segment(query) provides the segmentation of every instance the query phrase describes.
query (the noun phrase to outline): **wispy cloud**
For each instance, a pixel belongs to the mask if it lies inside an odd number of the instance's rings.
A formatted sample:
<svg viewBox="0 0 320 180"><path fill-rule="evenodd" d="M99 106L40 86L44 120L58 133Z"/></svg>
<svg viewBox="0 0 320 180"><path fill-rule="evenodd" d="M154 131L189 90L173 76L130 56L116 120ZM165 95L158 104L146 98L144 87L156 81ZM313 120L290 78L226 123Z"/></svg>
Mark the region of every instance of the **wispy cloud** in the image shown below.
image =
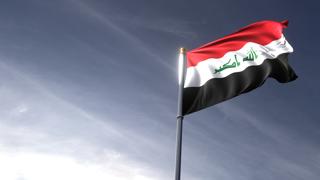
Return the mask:
<svg viewBox="0 0 320 180"><path fill-rule="evenodd" d="M134 148L147 147L151 150L161 150L161 145L140 134L131 131L125 127L116 126L112 121L108 119L113 117L105 116L103 120L67 101L54 94L35 79L30 78L27 74L3 62L0 62L0 67L2 75L2 85L0 89L1 93L0 99L2 103L1 108L0 133L0 151L1 167L7 166L7 174L0 175L0 179L14 179L18 178L33 179L44 179L45 175L60 179L67 176L73 179L78 177L80 171L83 178L95 174L99 175L94 179L163 179L165 173L148 166L145 161L138 161L135 152ZM45 173L40 173L36 174L38 168ZM73 170L65 173L65 168ZM57 166L61 163L67 167ZM129 136L131 141L127 140Z"/></svg>
<svg viewBox="0 0 320 180"><path fill-rule="evenodd" d="M146 174L146 168L136 164L133 164L123 159L120 155L107 152L108 156L104 158L105 162L80 161L72 156L59 155L55 154L43 153L29 151L21 152L16 152L11 149L7 149L7 152L2 149L0 151L0 168L5 170L0 175L0 179L13 180L21 179L32 180L41 180L46 179L50 180L63 179L73 179L82 180L93 179L98 180L102 179L125 180L131 179L134 180L153 180L160 179L151 176L151 174Z"/></svg>
<svg viewBox="0 0 320 180"><path fill-rule="evenodd" d="M193 28L190 27L194 26L198 26L203 24L197 22L197 23L179 19L169 18L159 18L157 19L143 16L132 16L124 14L119 14L121 15L114 16L110 16L110 20L124 24L134 27L143 28L159 32L166 33L171 35L180 37L188 39L194 39L198 37L197 33L194 32Z"/></svg>
<svg viewBox="0 0 320 180"><path fill-rule="evenodd" d="M132 47L143 52L147 55L151 57L152 59L153 60L165 67L171 71L175 70L171 65L164 60L160 58L161 57L154 52L144 43L137 37L133 35L132 34L111 21L108 17L105 16L101 13L94 9L87 3L79 1L71 1L75 3L81 10L81 12L85 13L99 22L107 28L113 30L115 34L118 34L124 37L128 42L132 43Z"/></svg>

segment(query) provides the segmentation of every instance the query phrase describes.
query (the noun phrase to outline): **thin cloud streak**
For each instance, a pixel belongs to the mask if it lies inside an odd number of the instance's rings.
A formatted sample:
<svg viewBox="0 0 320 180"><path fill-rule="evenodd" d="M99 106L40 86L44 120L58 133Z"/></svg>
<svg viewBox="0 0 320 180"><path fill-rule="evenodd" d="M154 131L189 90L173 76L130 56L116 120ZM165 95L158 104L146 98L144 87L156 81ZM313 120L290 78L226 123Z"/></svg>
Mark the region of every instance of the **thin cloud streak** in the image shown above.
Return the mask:
<svg viewBox="0 0 320 180"><path fill-rule="evenodd" d="M171 18L165 19L166 18L158 19L151 19L148 17L143 17L126 15L122 14L124 15L110 16L109 18L114 21L121 22L128 25L129 26L133 26L141 28L149 29L155 31L166 33L175 36L187 39L194 39L198 37L198 34L193 31L190 27L191 26L198 26L203 24L203 23L184 21L180 19L175 19Z"/></svg>
<svg viewBox="0 0 320 180"><path fill-rule="evenodd" d="M127 39L127 41L131 42L133 47L141 50L153 60L160 64L164 67L173 72L175 72L175 68L174 68L168 63L162 59L156 54L149 49L147 45L146 45L140 40L135 36L134 36L129 32L112 22L106 17L89 6L87 3L79 1L75 1L71 0L75 3L74 4L78 5L82 12L84 12L97 20L107 27L113 29L115 33L119 34Z"/></svg>
<svg viewBox="0 0 320 180"><path fill-rule="evenodd" d="M31 86L38 91L59 104L60 104L75 112L86 119L90 120L90 121L98 123L102 126L108 130L108 132L118 136L121 135L118 131L116 131L109 127L105 126L105 125L102 120L100 120L95 117L82 109L67 101L60 98L54 94L49 91L49 90L42 86L33 79L29 78L26 74L22 74L22 73L21 69L20 71L14 69L10 66L9 66L0 60L0 67L16 76L20 79L22 79L27 84Z"/></svg>

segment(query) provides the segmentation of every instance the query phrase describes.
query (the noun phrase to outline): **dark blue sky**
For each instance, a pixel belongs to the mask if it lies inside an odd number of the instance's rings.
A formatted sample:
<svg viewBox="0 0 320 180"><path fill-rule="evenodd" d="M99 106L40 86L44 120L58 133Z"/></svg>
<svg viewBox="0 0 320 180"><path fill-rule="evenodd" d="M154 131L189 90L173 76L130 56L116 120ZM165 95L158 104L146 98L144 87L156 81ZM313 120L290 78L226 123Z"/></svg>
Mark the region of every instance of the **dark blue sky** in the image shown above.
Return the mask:
<svg viewBox="0 0 320 180"><path fill-rule="evenodd" d="M257 180L298 180L302 179L317 180L320 175L320 125L319 116L320 88L318 70L320 63L317 59L320 27L318 21L320 4L315 1L288 1L270 0L266 1L232 0L217 1L205 0L191 1L139 0L131 1L107 0L103 1L93 0L57 0L53 1L35 0L24 1L12 0L2 0L0 6L0 169L6 169L6 173L0 173L0 179L13 180L73 179L152 180L173 179L174 169L175 138L177 97L177 64L178 50L181 46L191 49L228 34L248 24L262 20L290 21L289 26L285 31L285 36L296 51L289 57L289 61L299 77L296 81L283 85L270 78L261 88L186 117L184 122L182 172L182 179L187 180Z"/></svg>

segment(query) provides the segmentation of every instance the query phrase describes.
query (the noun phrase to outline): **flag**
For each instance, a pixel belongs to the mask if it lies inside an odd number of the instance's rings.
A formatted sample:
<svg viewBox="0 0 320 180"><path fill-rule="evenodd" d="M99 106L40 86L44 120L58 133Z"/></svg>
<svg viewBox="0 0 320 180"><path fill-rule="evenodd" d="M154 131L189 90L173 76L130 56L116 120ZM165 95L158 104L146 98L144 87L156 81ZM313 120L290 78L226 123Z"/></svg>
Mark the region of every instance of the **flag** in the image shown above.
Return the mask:
<svg viewBox="0 0 320 180"><path fill-rule="evenodd" d="M293 49L283 35L283 29L288 26L288 21L279 22L271 21L260 21L247 26L236 32L192 50L186 53L187 61L187 65L183 93L183 104L182 111L183 115L189 114L229 99L252 90L262 85L269 76L281 83L286 83L294 80L298 77L288 63L288 54L292 53Z"/></svg>

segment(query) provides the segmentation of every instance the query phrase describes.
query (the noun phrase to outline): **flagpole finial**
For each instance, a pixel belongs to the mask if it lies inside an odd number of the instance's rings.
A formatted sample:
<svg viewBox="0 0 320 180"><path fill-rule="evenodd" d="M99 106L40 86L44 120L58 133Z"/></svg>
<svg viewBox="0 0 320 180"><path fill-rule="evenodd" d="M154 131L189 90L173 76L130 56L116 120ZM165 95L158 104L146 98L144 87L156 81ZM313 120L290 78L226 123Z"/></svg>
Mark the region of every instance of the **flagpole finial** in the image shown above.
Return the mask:
<svg viewBox="0 0 320 180"><path fill-rule="evenodd" d="M182 47L180 49L180 54L185 54L186 53L186 49Z"/></svg>

